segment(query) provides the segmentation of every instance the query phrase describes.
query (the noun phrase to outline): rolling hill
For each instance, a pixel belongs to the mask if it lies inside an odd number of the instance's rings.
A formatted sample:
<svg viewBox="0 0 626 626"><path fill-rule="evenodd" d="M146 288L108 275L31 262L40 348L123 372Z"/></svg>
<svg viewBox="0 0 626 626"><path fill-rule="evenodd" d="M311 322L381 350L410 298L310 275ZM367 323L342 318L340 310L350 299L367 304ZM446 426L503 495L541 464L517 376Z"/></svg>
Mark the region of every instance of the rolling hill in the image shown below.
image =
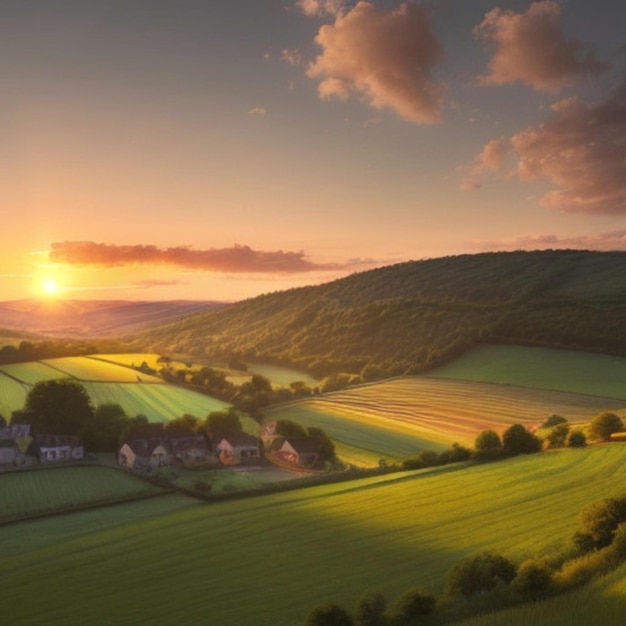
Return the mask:
<svg viewBox="0 0 626 626"><path fill-rule="evenodd" d="M447 362L480 343L510 343L622 355L626 355L626 252L549 251L488 253L409 262L360 273L319 286L305 287L261 296L140 332L134 341L136 347L162 352L195 354L213 358L226 358L235 353L249 360L289 363L321 376L339 372L361 373L364 381L421 372Z"/></svg>

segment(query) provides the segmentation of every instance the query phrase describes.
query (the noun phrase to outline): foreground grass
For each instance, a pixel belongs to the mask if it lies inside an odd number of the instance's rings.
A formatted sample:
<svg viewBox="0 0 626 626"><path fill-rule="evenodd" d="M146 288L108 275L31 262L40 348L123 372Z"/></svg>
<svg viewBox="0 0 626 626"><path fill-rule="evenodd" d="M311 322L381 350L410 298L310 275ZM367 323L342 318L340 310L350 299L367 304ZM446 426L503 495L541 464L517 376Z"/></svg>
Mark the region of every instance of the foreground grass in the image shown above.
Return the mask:
<svg viewBox="0 0 626 626"><path fill-rule="evenodd" d="M0 527L0 542L9 556L0 562L0 585L3 590L3 617L17 624L140 623L153 620L181 624L218 623L293 626L299 624L312 607L332 600L350 608L365 591L378 590L393 598L414 585L439 594L450 569L463 556L488 548L517 561L561 547L578 527L579 510L600 498L624 493L626 445L613 444L581 450L570 450L457 469L450 467L396 474L230 502L213 503L109 528L92 526L93 530L78 536L58 533L60 519L74 520L71 516L20 524L19 534ZM13 544L19 540L23 549L17 551ZM119 507L105 509L107 517Z"/></svg>
<svg viewBox="0 0 626 626"><path fill-rule="evenodd" d="M626 358L608 355L534 347L495 345L484 345L474 348L451 363L431 371L428 375L445 378L506 384L512 384L540 389L548 389L626 400Z"/></svg>
<svg viewBox="0 0 626 626"><path fill-rule="evenodd" d="M560 414L573 423L589 421L602 410L621 410L625 401L599 398L585 395L503 385L419 377L406 377L358 387L272 408L265 411L266 419L289 419L307 426L315 426L323 429L334 439L339 456L345 461L363 466L377 465L380 458L395 461L407 458L426 448L440 450L455 442L472 446L478 431L488 428L501 432L514 423L538 425L554 413Z"/></svg>

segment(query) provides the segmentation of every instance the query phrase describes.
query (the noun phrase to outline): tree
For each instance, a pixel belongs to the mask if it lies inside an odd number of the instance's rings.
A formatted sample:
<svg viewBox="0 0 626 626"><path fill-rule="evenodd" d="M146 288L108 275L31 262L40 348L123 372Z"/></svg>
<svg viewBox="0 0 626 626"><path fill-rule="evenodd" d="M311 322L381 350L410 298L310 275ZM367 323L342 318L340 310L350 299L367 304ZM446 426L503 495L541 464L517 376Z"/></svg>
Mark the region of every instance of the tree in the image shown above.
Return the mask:
<svg viewBox="0 0 626 626"><path fill-rule="evenodd" d="M608 498L593 503L583 510L581 514L581 520L583 528L583 536L588 537L591 541L594 548L601 548L610 545L613 539L615 533L620 524L626 523L626 498ZM581 541L576 542L581 546Z"/></svg>
<svg viewBox="0 0 626 626"><path fill-rule="evenodd" d="M348 612L339 605L331 603L314 609L309 613L305 622L305 626L353 626L353 621Z"/></svg>
<svg viewBox="0 0 626 626"><path fill-rule="evenodd" d="M180 417L170 420L164 424L164 429L166 432L181 431L186 431L190 433L198 433L202 428L202 423L200 419L190 414L185 414Z"/></svg>
<svg viewBox="0 0 626 626"><path fill-rule="evenodd" d="M534 434L530 432L522 424L514 424L505 431L503 435L502 442L504 454L508 456L515 456L521 454L531 454L541 451L541 441Z"/></svg>
<svg viewBox="0 0 626 626"><path fill-rule="evenodd" d="M556 448L565 446L568 440L568 436L570 431L570 426L568 422L564 422L556 425L552 427L546 439L548 443L550 448Z"/></svg>
<svg viewBox="0 0 626 626"><path fill-rule="evenodd" d="M516 569L513 563L503 556L487 552L483 552L461 560L451 571L447 581L448 592L452 595L470 596L480 592L488 591L494 588L499 584L510 584L516 575Z"/></svg>
<svg viewBox="0 0 626 626"><path fill-rule="evenodd" d="M319 450L320 457L323 461L332 463L337 461L336 453L334 443L324 430L314 427L308 427L308 436L318 442L320 447Z"/></svg>
<svg viewBox="0 0 626 626"><path fill-rule="evenodd" d="M358 601L355 612L354 622L355 626L386 626L387 622L385 617L386 605L387 605L385 597L380 592L368 592Z"/></svg>
<svg viewBox="0 0 626 626"><path fill-rule="evenodd" d="M128 424L129 419L124 410L119 404L113 403L105 403L96 407L88 432L84 433L84 442L86 447L95 451L104 452L112 452L116 451L119 444L120 436Z"/></svg>
<svg viewBox="0 0 626 626"><path fill-rule="evenodd" d="M624 431L624 425L622 419L614 413L606 411L592 419L589 430L593 439L608 441L611 439L611 434Z"/></svg>
<svg viewBox="0 0 626 626"><path fill-rule="evenodd" d="M480 432L476 439L474 444L476 457L481 460L492 460L502 456L502 443L499 435L493 430L487 429Z"/></svg>
<svg viewBox="0 0 626 626"><path fill-rule="evenodd" d="M552 571L544 561L540 560L528 560L521 564L515 578L512 582L512 586L518 593L531 598L538 598L549 593L552 587Z"/></svg>
<svg viewBox="0 0 626 626"><path fill-rule="evenodd" d="M227 436L242 432L242 427L238 414L231 406L228 410L218 411L209 413L204 423L204 428L211 438L213 439L219 436Z"/></svg>
<svg viewBox="0 0 626 626"><path fill-rule="evenodd" d="M567 443L568 447L584 447L586 444L586 437L584 433L580 430L572 430L569 435Z"/></svg>
<svg viewBox="0 0 626 626"><path fill-rule="evenodd" d="M305 428L296 422L289 420L277 420L276 425L275 434L288 438L300 438L308 436Z"/></svg>
<svg viewBox="0 0 626 626"><path fill-rule="evenodd" d="M429 615L433 611L436 601L434 596L422 593L420 590L414 589L405 593L399 598L394 607L392 616L391 623L395 625L402 626L412 624L424 616Z"/></svg>
<svg viewBox="0 0 626 626"><path fill-rule="evenodd" d="M25 409L33 429L37 433L61 434L82 436L90 429L93 418L94 409L86 390L79 382L69 379L43 381L36 383L28 394L25 405Z"/></svg>
<svg viewBox="0 0 626 626"><path fill-rule="evenodd" d="M541 424L540 429L544 429L551 428L560 424L569 423L567 419L557 414L553 414L543 423Z"/></svg>

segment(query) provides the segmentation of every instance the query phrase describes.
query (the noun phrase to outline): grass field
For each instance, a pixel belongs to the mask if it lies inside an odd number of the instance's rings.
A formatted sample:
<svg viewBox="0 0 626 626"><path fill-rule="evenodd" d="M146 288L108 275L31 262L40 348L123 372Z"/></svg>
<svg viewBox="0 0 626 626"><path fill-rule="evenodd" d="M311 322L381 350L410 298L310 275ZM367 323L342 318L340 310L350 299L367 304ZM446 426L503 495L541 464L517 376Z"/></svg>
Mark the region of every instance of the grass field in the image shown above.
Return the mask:
<svg viewBox="0 0 626 626"><path fill-rule="evenodd" d="M10 418L12 411L23 407L27 396L27 388L23 385L5 375L0 370L0 412L6 419Z"/></svg>
<svg viewBox="0 0 626 626"><path fill-rule="evenodd" d="M158 385L134 383L124 383L88 382L83 384L94 404L113 403L119 404L130 417L141 413L151 421L165 421L179 417L187 413L202 419L211 412L227 408L229 404L197 392L165 384Z"/></svg>
<svg viewBox="0 0 626 626"><path fill-rule="evenodd" d="M41 362L28 362L26 363L19 363L0 365L0 371L26 384L31 385L39 382L62 377L67 376L52 367Z"/></svg>
<svg viewBox="0 0 626 626"><path fill-rule="evenodd" d="M406 458L426 448L438 450L447 447L455 441L467 445L472 445L479 430L490 428L501 432L514 423L538 425L555 412L574 422L587 422L603 410L620 411L626 407L626 402L583 395L502 385L420 377L406 377L358 387L268 409L265 413L267 419L289 419L303 424L322 428L332 437L341 458L357 465L376 465L380 458L395 460Z"/></svg>
<svg viewBox="0 0 626 626"><path fill-rule="evenodd" d="M162 490L131 475L107 467L91 466L78 466L5 473L0 473L0 492L2 496L2 507L0 511L0 522L55 511L70 509L82 506L161 493Z"/></svg>
<svg viewBox="0 0 626 626"><path fill-rule="evenodd" d="M318 385L319 381L306 373L294 369L281 366L253 363L255 364L248 364L248 373L255 374L263 376L276 385L288 385L293 382L300 381L305 383L310 386Z"/></svg>
<svg viewBox="0 0 626 626"><path fill-rule="evenodd" d="M532 347L514 346L484 345L476 347L449 364L429 372L429 376L465 380L517 385L543 389L549 389L626 400L626 358L607 355Z"/></svg>
<svg viewBox="0 0 626 626"><path fill-rule="evenodd" d="M0 586L3 590L3 619L17 624L140 623L157 620L162 623L192 624L203 623L254 624L258 626L297 626L312 607L332 600L350 608L365 591L379 590L392 599L413 586L440 593L449 569L464 556L487 548L517 561L558 548L578 529L579 510L597 499L624 493L626 444L611 445L522 457L492 464L470 466L458 471L450 467L396 474L242 500L209 504L107 529L92 522L91 531L74 536L61 530L63 518L71 525L74 515L22 524L17 528L0 528L3 558L0 562ZM118 507L102 510L107 517Z"/></svg>
<svg viewBox="0 0 626 626"><path fill-rule="evenodd" d="M61 374L75 378L82 382L138 382L163 384L163 380L157 377L141 373L129 367L90 357L61 357L63 358L47 359L41 362L58 370Z"/></svg>

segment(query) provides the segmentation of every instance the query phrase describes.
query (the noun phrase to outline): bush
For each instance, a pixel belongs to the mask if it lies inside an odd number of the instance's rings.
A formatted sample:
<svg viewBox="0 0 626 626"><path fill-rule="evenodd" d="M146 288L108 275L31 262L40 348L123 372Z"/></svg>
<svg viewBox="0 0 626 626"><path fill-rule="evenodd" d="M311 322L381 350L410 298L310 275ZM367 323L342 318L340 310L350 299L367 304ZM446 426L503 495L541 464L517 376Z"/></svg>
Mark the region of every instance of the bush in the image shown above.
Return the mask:
<svg viewBox="0 0 626 626"><path fill-rule="evenodd" d="M447 581L447 588L449 593L454 596L462 595L466 597L493 589L499 584L509 585L516 575L516 569L513 563L502 556L488 552L484 552L466 558L460 561L451 571Z"/></svg>
<svg viewBox="0 0 626 626"><path fill-rule="evenodd" d="M624 431L624 425L621 418L614 413L605 411L593 419L590 425L590 434L593 439L608 441L611 439L611 434Z"/></svg>
<svg viewBox="0 0 626 626"><path fill-rule="evenodd" d="M435 596L425 594L415 588L402 595L397 601L394 607L390 621L393 626L407 626L414 623L422 617L431 614L436 604Z"/></svg>
<svg viewBox="0 0 626 626"><path fill-rule="evenodd" d="M560 424L567 424L568 420L561 416L556 414L551 415L539 428L544 429L552 428Z"/></svg>
<svg viewBox="0 0 626 626"><path fill-rule="evenodd" d="M381 593L375 592L367 592L359 601L356 605L354 622L355 626L384 626L388 623L385 616L386 606L386 599Z"/></svg>
<svg viewBox="0 0 626 626"><path fill-rule="evenodd" d="M612 541L616 531L620 524L626 523L626 498L608 498L592 504L584 509L581 514L581 520L584 534L590 537L593 547L597 548L601 548L609 545Z"/></svg>
<svg viewBox="0 0 626 626"><path fill-rule="evenodd" d="M550 448L557 448L565 446L567 442L570 429L570 425L566 423L562 423L553 427L550 431L547 437L547 441Z"/></svg>
<svg viewBox="0 0 626 626"><path fill-rule="evenodd" d="M539 452L541 449L541 441L534 434L530 432L522 424L514 424L505 431L502 438L502 445L505 456L515 456L521 454L530 454Z"/></svg>
<svg viewBox="0 0 626 626"><path fill-rule="evenodd" d="M532 598L538 598L548 594L552 588L552 572L544 560L528 560L521 564L515 578L512 582L512 586L514 590L523 595Z"/></svg>
<svg viewBox="0 0 626 626"><path fill-rule="evenodd" d="M573 447L573 448L586 446L587 441L584 433L580 430L574 430L569 433L569 436L567 442L568 447Z"/></svg>
<svg viewBox="0 0 626 626"><path fill-rule="evenodd" d="M483 460L493 460L502 457L502 442L499 435L494 430L488 429L480 432L475 441L475 446L474 444L476 458Z"/></svg>
<svg viewBox="0 0 626 626"><path fill-rule="evenodd" d="M309 613L305 622L305 626L353 626L353 621L348 612L339 605L331 603L314 609Z"/></svg>

